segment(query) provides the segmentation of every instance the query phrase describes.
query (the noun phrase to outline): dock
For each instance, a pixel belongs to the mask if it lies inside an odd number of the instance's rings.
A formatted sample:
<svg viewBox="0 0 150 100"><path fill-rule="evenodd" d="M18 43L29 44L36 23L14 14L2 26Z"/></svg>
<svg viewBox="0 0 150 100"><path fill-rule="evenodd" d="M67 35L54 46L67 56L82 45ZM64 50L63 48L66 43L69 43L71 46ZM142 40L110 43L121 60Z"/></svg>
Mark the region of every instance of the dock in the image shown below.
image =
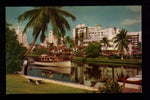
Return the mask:
<svg viewBox="0 0 150 100"><path fill-rule="evenodd" d="M125 86L123 90L123 93L142 93L142 85L138 85L134 84L125 83ZM123 87L123 82L118 82L120 86L121 84Z"/></svg>

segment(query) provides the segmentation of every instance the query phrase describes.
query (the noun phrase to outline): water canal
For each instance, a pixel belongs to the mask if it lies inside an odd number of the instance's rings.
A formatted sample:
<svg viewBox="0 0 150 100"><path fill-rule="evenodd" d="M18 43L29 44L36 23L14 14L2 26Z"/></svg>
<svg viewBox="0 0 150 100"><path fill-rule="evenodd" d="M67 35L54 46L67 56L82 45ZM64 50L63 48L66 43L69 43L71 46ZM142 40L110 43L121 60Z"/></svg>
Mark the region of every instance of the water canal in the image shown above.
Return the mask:
<svg viewBox="0 0 150 100"><path fill-rule="evenodd" d="M127 76L132 77L136 75L141 75L142 73L142 67L136 66L138 67L124 66L116 66L97 64L93 64L72 62L72 64L70 68L62 67L46 67L31 65L29 65L28 70L28 75L33 76L50 79L61 81L69 82L74 83L82 84L87 86L91 86L92 83L101 82L105 82L105 81L110 79L115 80L119 79L117 78L125 77Z"/></svg>

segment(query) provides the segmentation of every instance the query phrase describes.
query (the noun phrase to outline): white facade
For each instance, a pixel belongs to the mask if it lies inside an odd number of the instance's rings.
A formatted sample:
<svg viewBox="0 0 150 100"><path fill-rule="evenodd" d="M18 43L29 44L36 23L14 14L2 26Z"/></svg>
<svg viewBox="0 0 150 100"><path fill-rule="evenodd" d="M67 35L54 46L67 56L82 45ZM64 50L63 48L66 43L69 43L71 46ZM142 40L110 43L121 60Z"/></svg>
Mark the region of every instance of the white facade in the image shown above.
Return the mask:
<svg viewBox="0 0 150 100"><path fill-rule="evenodd" d="M17 38L17 39L19 42L20 43L24 44L22 45L28 48L29 46L28 42L28 38L27 35L22 33L19 26L18 26L16 30Z"/></svg>
<svg viewBox="0 0 150 100"><path fill-rule="evenodd" d="M142 43L142 32L140 31L136 32L128 32L127 35L131 36L131 42L128 47L129 47L129 51L125 53L129 53L129 55L131 55L135 53L139 53L139 51L137 50L132 49L137 46L138 42Z"/></svg>
<svg viewBox="0 0 150 100"><path fill-rule="evenodd" d="M89 41L90 42L95 43L93 42L98 42L104 38L102 37L106 37L108 40L110 45L109 45L106 49L103 45L102 50L112 51L114 54L117 49L116 47L115 49L115 45L117 44L114 44L113 39L116 35L120 33L121 29L111 28L113 27L109 28L101 29L101 25L96 25L96 27L86 27L85 24L78 24L77 23L76 28L75 27L72 31L72 38L75 42L76 35L80 36L81 33L84 33L83 44L83 46L88 46ZM129 53L131 56L132 52L132 48L134 40L135 42L139 41L137 42L142 42L142 38L141 31L137 32L128 32L127 35L131 35L133 39L135 34L136 37L138 34L138 39L136 40L132 39L132 43L129 44L129 51L127 52L126 50L126 54ZM79 39L78 41L78 46L82 45L81 44L81 42Z"/></svg>
<svg viewBox="0 0 150 100"><path fill-rule="evenodd" d="M72 36L73 40L75 40L75 36L77 33L79 37L81 32L82 34L82 32L84 33L83 46L88 46L88 43L91 42L98 42L104 38L102 37L107 37L107 40L108 38L110 44L107 48L107 50L115 50L117 49L113 46L115 46L113 42L112 38L116 36L117 33L119 33L120 29L108 28L102 30L101 27L101 25L96 25L96 27L86 27L85 24L80 24L76 25L76 29L75 27L72 32ZM81 42L79 40L78 42L78 46L79 46ZM106 50L106 48L102 47L102 50Z"/></svg>
<svg viewBox="0 0 150 100"><path fill-rule="evenodd" d="M57 39L55 35L54 35L52 30L50 30L48 38L48 42L51 43L55 44L53 45L56 46L57 46Z"/></svg>
<svg viewBox="0 0 150 100"><path fill-rule="evenodd" d="M44 42L39 45L46 47L47 47L48 43L53 43L54 46L57 46L58 39L57 39L55 35L54 35L52 30L50 30L48 37L46 37L44 41L42 41ZM62 37L61 40L63 40Z"/></svg>

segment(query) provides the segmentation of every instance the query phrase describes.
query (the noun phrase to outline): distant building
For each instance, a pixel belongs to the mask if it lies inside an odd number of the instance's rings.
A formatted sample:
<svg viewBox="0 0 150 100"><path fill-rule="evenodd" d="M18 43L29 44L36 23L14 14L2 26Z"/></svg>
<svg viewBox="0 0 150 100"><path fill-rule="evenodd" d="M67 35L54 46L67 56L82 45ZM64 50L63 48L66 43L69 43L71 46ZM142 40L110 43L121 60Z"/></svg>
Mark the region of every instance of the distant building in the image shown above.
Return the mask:
<svg viewBox="0 0 150 100"><path fill-rule="evenodd" d="M111 28L107 28L102 30L101 27L101 25L96 25L96 27L86 27L85 24L78 24L77 23L76 28L73 29L72 36L73 40L75 41L76 36L77 34L79 38L80 36L81 35L79 34L84 33L83 44L84 47L88 46L88 43L91 42L91 43L98 42L101 40L102 40L103 37L107 37L109 41L110 45L106 48L108 49L104 48L104 45L102 48L103 52L105 49L105 52L109 53L107 54L112 54L116 53L116 49L117 50L114 46L113 40L112 39L120 30L121 29ZM78 42L78 46L81 45L81 41L79 39Z"/></svg>
<svg viewBox="0 0 150 100"><path fill-rule="evenodd" d="M131 36L131 40L130 38L131 42L129 45L129 49L128 53L131 55L136 54L141 54L142 52L138 50L137 45L138 47L138 43L141 43L142 45L142 32L141 31L137 32L129 32L126 34ZM141 45L141 47L142 47L142 46Z"/></svg>
<svg viewBox="0 0 150 100"><path fill-rule="evenodd" d="M28 48L29 46L28 42L28 38L26 34L22 33L19 26L18 26L16 30L17 38L17 39L21 45L22 42L23 46L24 46Z"/></svg>
<svg viewBox="0 0 150 100"><path fill-rule="evenodd" d="M54 35L52 30L50 30L48 37L46 37L44 41L42 41L44 42L40 44L41 46L46 47L51 43L53 43L53 46L57 46L58 44L57 45L58 40L56 36ZM61 40L63 40L62 37Z"/></svg>
<svg viewBox="0 0 150 100"><path fill-rule="evenodd" d="M57 41L58 43L56 36L54 35L52 30L50 30L48 37L48 41L49 43L53 43L55 47L56 45L57 47Z"/></svg>
<svg viewBox="0 0 150 100"><path fill-rule="evenodd" d="M81 46L81 40L79 39L81 34L85 34L83 36L83 46L86 47L87 47L89 42L94 43L94 42L98 42L104 38L102 37L106 37L108 39L109 43L108 47L106 48L108 49L105 48L103 44L102 43L103 47L102 45L102 51L106 51L105 52L106 55L115 54L117 53L117 48L115 48L115 45L117 44L114 44L113 39L116 35L120 33L121 29L118 29L114 27L108 28L108 27L104 29L101 29L101 25L97 25L94 27L88 27L81 23L82 24L77 24L75 29L74 27L72 30L72 38L75 42L76 38L78 38L78 43L77 41L78 46ZM125 53L127 54L128 52L130 55L134 54L133 51L134 51L132 47L135 46L137 46L137 43L140 42L141 42L141 31L139 32L131 32L127 33L127 35L131 35L132 37L132 41L130 45L129 43L129 51Z"/></svg>

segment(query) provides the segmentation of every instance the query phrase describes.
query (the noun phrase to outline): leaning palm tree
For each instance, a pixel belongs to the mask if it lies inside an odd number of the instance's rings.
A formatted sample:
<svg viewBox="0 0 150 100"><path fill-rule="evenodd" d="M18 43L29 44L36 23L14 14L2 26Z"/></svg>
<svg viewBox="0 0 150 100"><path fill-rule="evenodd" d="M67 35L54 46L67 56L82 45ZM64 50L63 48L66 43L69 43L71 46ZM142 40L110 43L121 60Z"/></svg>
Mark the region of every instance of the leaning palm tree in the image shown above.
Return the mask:
<svg viewBox="0 0 150 100"><path fill-rule="evenodd" d="M39 35L40 33L40 38L41 42L43 42L45 38L45 32L46 32L48 28L48 24L50 23L50 24L53 29L54 35L56 35L59 40L60 38L60 36L64 36L64 35L66 31L67 30L65 29L70 30L70 26L68 22L65 18L66 17L71 17L73 21L76 19L72 14L66 11L61 9L61 7L57 7L53 6L54 7L36 7L32 10L27 11L22 14L18 17L18 21L20 22L21 21L29 20L24 29L23 33L25 33L27 29L31 27L32 29L33 27L33 31L32 35L34 36L34 39L30 47L26 52L24 55L25 58L27 55L31 50L35 43L37 38Z"/></svg>
<svg viewBox="0 0 150 100"><path fill-rule="evenodd" d="M109 42L107 38L108 37L103 37L101 41L101 44L102 42L104 46L107 51L108 44L109 46Z"/></svg>
<svg viewBox="0 0 150 100"><path fill-rule="evenodd" d="M123 29L121 29L120 33L116 35L117 36L112 39L114 39L114 43L116 43L115 48L118 48L118 51L121 52L121 60L123 60L123 55L126 49L127 52L128 50L128 44L132 41L128 40L132 37L127 35L127 30Z"/></svg>

